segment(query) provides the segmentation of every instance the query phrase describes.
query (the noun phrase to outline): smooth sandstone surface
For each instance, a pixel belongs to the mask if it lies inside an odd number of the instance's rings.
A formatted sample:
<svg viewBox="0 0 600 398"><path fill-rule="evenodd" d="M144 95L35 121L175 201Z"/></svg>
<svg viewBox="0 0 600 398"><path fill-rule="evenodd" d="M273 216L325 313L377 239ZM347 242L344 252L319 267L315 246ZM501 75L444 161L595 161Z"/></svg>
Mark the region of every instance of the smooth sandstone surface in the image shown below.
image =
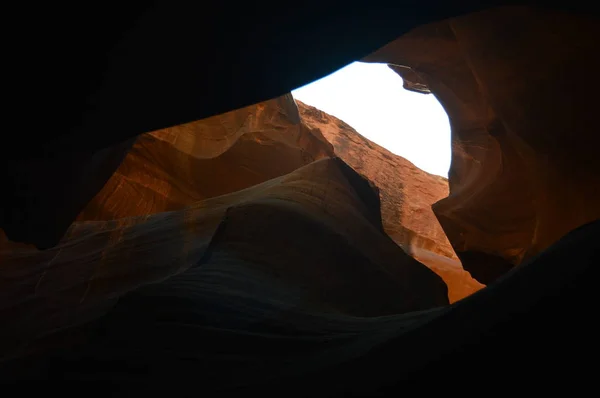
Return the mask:
<svg viewBox="0 0 600 398"><path fill-rule="evenodd" d="M506 7L483 11L419 27L365 58L366 62L385 62L407 80L415 82L405 84L436 95L449 115L452 131L452 161L449 177L450 195L434 205L434 211L464 267L482 283L490 283L516 265L537 254L574 228L600 218L599 158L596 154L598 135L589 135L588 130L594 123L596 102L589 99L589 92L598 92L597 80L584 85L573 83L571 70L582 76L592 74L600 66L597 58L599 26L593 17L525 7Z"/></svg>
<svg viewBox="0 0 600 398"><path fill-rule="evenodd" d="M253 294L269 300L269 286L274 286L294 298L298 305L316 312L328 312L364 317L399 314L441 306L448 303L446 286L439 276L408 255L385 234L381 223L378 195L369 182L339 159L323 159L303 167L291 173L244 190L202 201L184 209L116 220L75 222L59 246L47 251L39 251L32 247L3 240L0 247L2 292L0 320L4 327L0 339L2 356L22 355L36 349L36 342L50 333L86 322L108 313L120 297L145 285L159 283L194 267L217 267L216 252L230 259L220 272L237 272L238 283L244 284L248 272L266 280L263 291L259 284ZM214 289L227 288L217 284Z"/></svg>
<svg viewBox="0 0 600 398"><path fill-rule="evenodd" d="M241 190L291 172L315 160L327 157L331 152L331 146L321 137L309 131L300 119L293 98L289 95L209 118L163 130L147 133L139 136L123 162L103 188L79 215L77 220L107 220L177 210L205 199Z"/></svg>

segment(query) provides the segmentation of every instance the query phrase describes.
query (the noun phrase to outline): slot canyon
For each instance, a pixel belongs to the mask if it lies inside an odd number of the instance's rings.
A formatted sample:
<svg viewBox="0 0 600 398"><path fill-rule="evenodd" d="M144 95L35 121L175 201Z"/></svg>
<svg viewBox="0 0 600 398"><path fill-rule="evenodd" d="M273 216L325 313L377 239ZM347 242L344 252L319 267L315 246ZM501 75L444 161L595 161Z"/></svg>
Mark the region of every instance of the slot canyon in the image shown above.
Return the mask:
<svg viewBox="0 0 600 398"><path fill-rule="evenodd" d="M582 2L553 7L524 2L446 3L433 1L382 8L372 4L361 7L324 2L319 9L303 4L272 9L265 5L215 6L215 11L158 1L149 5L79 11L87 17L68 19L60 5L39 14L56 16L27 22L41 32L34 41L16 45L19 79L13 98L23 109L13 113L18 127L1 149L3 191L0 197L0 378L5 383L43 380L67 386L81 380L95 383L88 395L170 394L176 396L248 393L293 396L392 396L403 392L514 391L520 387L554 393L558 387L579 394L593 387L592 367L586 364L597 347L595 280L591 273L600 260L600 138L594 129L597 106L600 26L597 14ZM388 65L408 90L438 98L451 125L451 165L447 179L427 172L368 139L343 120L294 98L291 91L355 61Z"/></svg>

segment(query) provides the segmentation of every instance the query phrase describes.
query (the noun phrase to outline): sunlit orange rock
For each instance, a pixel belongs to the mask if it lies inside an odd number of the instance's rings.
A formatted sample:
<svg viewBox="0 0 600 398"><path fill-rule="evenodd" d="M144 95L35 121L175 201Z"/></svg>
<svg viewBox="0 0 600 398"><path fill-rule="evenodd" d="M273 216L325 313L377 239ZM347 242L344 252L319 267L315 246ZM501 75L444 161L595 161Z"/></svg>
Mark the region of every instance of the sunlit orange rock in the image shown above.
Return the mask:
<svg viewBox="0 0 600 398"><path fill-rule="evenodd" d="M315 160L327 157L331 152L331 146L322 138L310 131L301 121L293 98L289 95L209 118L163 130L152 132L139 136L121 165L99 193L78 216L78 220L107 220L177 210L205 199L244 189L265 181L291 172Z"/></svg>
<svg viewBox="0 0 600 398"><path fill-rule="evenodd" d="M430 206L448 194L447 179L424 172L405 159L390 152L363 137L354 129L341 120L295 100L289 95L214 117L164 130L148 133L140 136L119 168L101 191L79 216L79 220L106 220L178 210L202 200L243 189L290 172L321 157L338 156L362 175L372 181L379 191L381 199L381 216L385 230L391 238L412 256L419 250L423 262L442 276L451 275L446 282L456 286L458 274L463 276L460 285L466 284L472 288L456 291L451 285L448 292L452 301L462 298L482 287L463 270ZM430 252L449 258L445 260L425 252Z"/></svg>
<svg viewBox="0 0 600 398"><path fill-rule="evenodd" d="M382 204L382 218L386 232L409 253L415 247L435 252L448 257L457 258L431 208L432 204L448 196L448 182L446 178L428 173L420 169L409 161L389 151L364 137L345 122L316 108L296 100L304 123L324 136L333 146L335 155L342 159L358 172L370 180L378 187Z"/></svg>
<svg viewBox="0 0 600 398"><path fill-rule="evenodd" d="M359 173L369 179L378 187L381 200L381 216L385 230L391 238L407 252L440 275L448 285L450 301L454 302L480 289L484 286L472 278L463 268L431 208L432 204L448 196L448 183L447 179L423 171L404 158L394 154L364 137L346 123L313 107L296 100L304 123L327 139L333 146L335 154L343 160Z"/></svg>
<svg viewBox="0 0 600 398"><path fill-rule="evenodd" d="M452 164L449 174L450 196L434 205L434 211L465 268L478 280L488 284L522 261L534 256L574 228L600 217L600 158L597 154L600 136L587 133L596 123L597 103L588 99L587 92L598 92L599 86L597 79L580 84L574 76L592 76L599 67L597 39L600 29L594 17L523 7L508 7L483 11L417 28L364 59L369 62L385 62L408 81L405 85L421 91L434 93L448 113L452 130Z"/></svg>

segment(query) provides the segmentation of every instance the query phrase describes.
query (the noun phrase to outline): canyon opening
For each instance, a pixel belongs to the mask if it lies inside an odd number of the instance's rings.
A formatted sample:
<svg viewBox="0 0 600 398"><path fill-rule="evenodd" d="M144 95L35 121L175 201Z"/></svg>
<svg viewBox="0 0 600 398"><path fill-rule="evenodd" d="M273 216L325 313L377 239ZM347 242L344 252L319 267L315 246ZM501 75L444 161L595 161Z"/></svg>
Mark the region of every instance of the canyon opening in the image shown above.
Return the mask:
<svg viewBox="0 0 600 398"><path fill-rule="evenodd" d="M450 127L447 114L433 94L422 94L407 90L403 85L403 79L386 64L355 62L319 80L292 91L294 98L340 119L351 126L364 137L397 155L403 157L424 171L447 178L451 157L451 148Z"/></svg>
<svg viewBox="0 0 600 398"><path fill-rule="evenodd" d="M176 4L166 1L83 10L59 5L22 13L27 33L11 35L7 66L26 73L6 81L19 87L7 96L20 110L17 130L8 129L0 158L3 187L0 204L0 380L93 381L86 394L105 396L275 395L298 396L391 396L438 386L447 394L453 389L587 391L595 387L585 355L597 344L596 300L600 226L600 134L596 135L600 22L581 1L573 0L564 8L521 6L496 7L449 2L402 2L386 7L295 3L231 5L225 2ZM34 38L22 45L15 39Z"/></svg>

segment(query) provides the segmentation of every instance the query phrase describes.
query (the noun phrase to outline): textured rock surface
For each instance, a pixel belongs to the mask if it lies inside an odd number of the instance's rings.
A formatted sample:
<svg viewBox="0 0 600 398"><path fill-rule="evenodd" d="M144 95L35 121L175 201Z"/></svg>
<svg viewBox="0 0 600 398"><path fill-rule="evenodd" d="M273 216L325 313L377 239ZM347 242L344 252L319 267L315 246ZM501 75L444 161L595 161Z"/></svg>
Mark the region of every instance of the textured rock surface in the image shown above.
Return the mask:
<svg viewBox="0 0 600 398"><path fill-rule="evenodd" d="M116 396L155 395L161 386L165 396L200 391L208 396L226 392L310 396L397 396L399 391L419 391L432 384L454 387L458 380L508 389L508 393L527 388L549 393L564 389L581 396L596 388L595 370L582 357L582 353L593 355L600 331L596 320L600 221L575 229L495 283L460 302L435 310L381 318L370 318L368 327L362 318L294 311L294 301L279 295L270 306L250 300L267 285L229 272L197 289L203 267L193 268L147 290L138 289L122 298L109 318L95 326L95 341L81 350L35 358L21 368L1 362L0 378L33 374L51 380L45 391L63 393L78 378L99 380L85 395ZM28 128L17 132L22 144L1 146L16 159L57 140L59 146L77 137L118 140L160 127L142 128L156 123L181 124L209 107L233 109L243 95L273 97L294 88L280 76L294 76L298 84L311 73L319 77L371 48L377 32L395 30L445 15L430 2L418 2L407 15L406 7L355 13L357 24L301 4L293 4L295 20L264 17L259 25L254 18L231 19L232 7L198 25L198 14L182 8L183 20L165 12L133 34L148 40L131 41L115 57L125 56L123 71L94 98L80 100L98 87L95 81L106 66L107 41L114 40L136 13L108 8L79 19L52 3L46 12L24 13L41 32L30 36L39 47L18 46L32 57L8 56L19 69L27 63L25 79L16 79L20 96L6 95L16 101L33 98L39 106L27 106L19 124ZM590 191L598 188L592 174L594 163L582 166L599 143L594 131L598 88L595 62L598 24L590 25L588 16L558 15L545 9L523 18L486 18L470 40L482 40L487 57L468 57L474 70L486 59L498 67L494 80L489 73L475 73L478 84L494 103L494 108L508 126L527 124L533 126L527 145L543 139L552 144L563 121L574 139L557 143L535 172L564 173L546 193L537 190L543 179L532 182L539 197L540 214L566 228L597 207L579 195L584 179ZM7 268L7 277L0 278L8 297L30 298L29 268L52 266L51 258L43 265L34 262L20 268ZM485 31L499 29L503 37L518 36L509 47L487 40ZM197 40L221 40L235 27L241 40L231 43L220 41L208 49ZM26 241L51 235L43 226L26 231ZM84 128L72 131L89 108L95 113ZM22 246L10 256L40 256L33 249ZM102 252L92 241L85 251L95 260ZM4 326L1 340L3 347L16 336ZM13 311L12 316L31 312L40 301ZM129 392L105 381L131 382ZM69 305L47 298L46 303L60 309ZM10 168L1 180L18 182ZM168 233L145 246L152 247L173 234ZM65 34L59 38L78 37L82 40L57 40L56 30ZM458 3L445 2L449 9L459 13ZM90 32L110 38L90 41ZM304 24L312 16L321 18L318 24ZM539 16L551 20L543 26L535 22ZM554 200L564 201L565 211L556 208ZM2 225L15 228L18 222L4 220ZM30 192L39 175L31 173ZM460 46L471 51L475 46L465 41ZM540 233L559 233L560 228L549 228ZM224 260L208 271L217 274ZM37 167L59 163L50 158ZM259 34L243 31L257 25ZM23 319L35 323L37 313ZM576 34L574 24L588 32ZM118 261L120 271L130 263ZM284 372L298 364L298 372ZM118 25L110 14L123 18ZM563 3L572 8L579 0ZM548 79L548 71L555 68L555 75ZM70 281L62 275L54 282ZM241 384L255 387L240 391ZM81 149L73 143L71 154ZM517 96L498 96L498 91Z"/></svg>
<svg viewBox="0 0 600 398"><path fill-rule="evenodd" d="M0 320L4 327L0 339L2 356L13 350L32 350L32 342L50 332L80 323L106 313L122 295L142 285L163 280L192 266L218 266L224 261L222 272L238 272L241 285L254 276L267 281L255 294L269 298L268 288L272 285L292 296L298 305L313 310L360 316L375 316L397 314L443 305L448 302L446 286L437 275L403 252L382 230L377 193L370 184L339 159L323 159L283 176L241 191L200 202L183 210L108 221L75 223L61 243L51 250L38 251L28 246L2 241L0 277L2 294Z"/></svg>
<svg viewBox="0 0 600 398"><path fill-rule="evenodd" d="M300 113L304 123L316 132L322 134L333 146L335 154L342 159L355 170L378 186L381 202L381 211L384 228L390 237L407 252L440 275L448 285L450 302L466 297L484 286L475 280L463 269L431 208L432 204L448 196L448 184L447 179L423 171L404 158L394 154L362 136L348 124L311 106L295 101L299 104Z"/></svg>
<svg viewBox="0 0 600 398"><path fill-rule="evenodd" d="M20 361L0 362L0 380L23 378L100 381L93 392L102 397L109 392L125 397L134 392L175 392L184 396L202 381L203 393L244 392L272 395L294 386L292 396L396 396L399 386L416 390L431 382L432 375L446 386L466 377L476 378L491 386L498 381L498 373L510 362L516 371L513 377L520 383L541 387L549 375L558 379L548 390L559 386L585 392L594 382L585 377L582 386L573 386L570 381L594 372L576 361L598 334L597 321L587 321L589 310L582 305L596 282L592 275L600 255L595 243L600 229L600 221L574 230L540 256L526 263L510 276L451 306L387 317L365 318L310 309L293 288L272 283L269 275L253 272L253 265L227 254L227 248L219 244L210 254L210 260L163 282L142 288L125 295L108 315L93 325L60 334L54 342L79 337L75 349ZM572 330L574 324L587 326L576 330L577 338L568 344L557 344L552 351L539 335L550 335L558 341ZM570 367L561 366L555 360L557 355L569 361ZM534 363L542 373L529 373ZM564 297L556 297L559 289L566 293ZM555 315L558 310L562 315L558 323ZM111 381L109 390L104 390L107 381Z"/></svg>
<svg viewBox="0 0 600 398"><path fill-rule="evenodd" d="M571 70L582 76L593 74L600 65L597 57L599 26L594 18L523 7L515 7L485 11L417 28L366 58L370 62L383 62L412 68L408 75L405 68L392 67L407 79L417 79L411 86L432 91L450 116L452 130L452 163L449 175L450 196L434 205L434 210L464 266L474 277L488 284L517 264L541 251L573 228L600 217L600 159L596 154L600 136L586 134L594 122L596 103L585 93L596 92L600 88L596 79L584 85L573 83ZM546 34L560 25L560 33ZM572 138L579 135L587 137L581 140Z"/></svg>
<svg viewBox="0 0 600 398"><path fill-rule="evenodd" d="M455 260L446 262L437 256L421 255L422 261L447 280L451 302L462 298L482 287L463 270L431 209L431 204L448 195L448 185L445 179L422 171L403 158L395 155L365 138L341 120L299 102L298 107L290 94L283 97L189 124L145 134L139 137L120 167L102 190L79 215L78 220L108 220L182 209L201 200L237 191L285 174L317 159L336 155L375 184L379 190L384 230L410 255L418 249L430 251ZM463 274L462 281L456 279Z"/></svg>
<svg viewBox="0 0 600 398"><path fill-rule="evenodd" d="M331 146L321 137L313 133L302 124L293 98L289 94L279 98L199 121L141 135L121 165L99 193L78 216L78 220L105 220L177 210L201 200L240 190L293 171L315 160L328 156L331 152Z"/></svg>
<svg viewBox="0 0 600 398"><path fill-rule="evenodd" d="M424 172L407 160L389 151L364 137L343 121L316 108L297 101L303 121L311 128L322 134L333 146L335 155L342 159L356 171L370 180L378 187L381 200L382 218L386 232L401 246L410 253L413 247L424 249L452 258L457 258L449 242L431 209L432 204L448 196L448 182L445 178Z"/></svg>

